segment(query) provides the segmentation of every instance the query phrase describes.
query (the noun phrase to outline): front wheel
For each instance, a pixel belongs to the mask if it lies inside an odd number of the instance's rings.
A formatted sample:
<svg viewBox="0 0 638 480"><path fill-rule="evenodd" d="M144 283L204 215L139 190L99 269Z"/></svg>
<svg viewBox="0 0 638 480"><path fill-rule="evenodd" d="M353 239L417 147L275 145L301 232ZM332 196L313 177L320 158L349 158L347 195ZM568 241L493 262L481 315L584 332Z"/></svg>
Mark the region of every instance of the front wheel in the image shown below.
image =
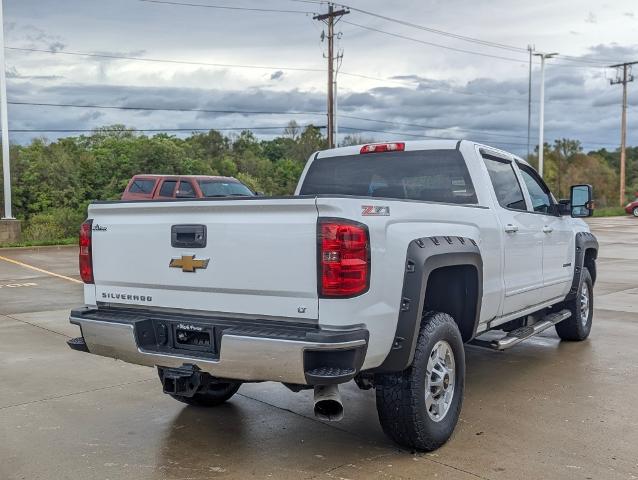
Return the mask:
<svg viewBox="0 0 638 480"><path fill-rule="evenodd" d="M557 333L562 340L573 341L581 341L586 339L589 335L591 330L593 317L593 284L591 276L587 268L583 268L581 275L580 283L575 298L561 304L560 308L566 308L571 311L571 316L557 324L555 327Z"/></svg>
<svg viewBox="0 0 638 480"><path fill-rule="evenodd" d="M638 207L635 207L632 212L634 217L638 217Z"/></svg>
<svg viewBox="0 0 638 480"><path fill-rule="evenodd" d="M423 317L412 364L406 370L396 373L378 374L375 379L377 409L381 425L385 433L402 446L419 450L432 451L444 444L451 436L459 417L463 400L465 367L464 351L462 337L454 320L449 314L438 312L429 312Z"/></svg>

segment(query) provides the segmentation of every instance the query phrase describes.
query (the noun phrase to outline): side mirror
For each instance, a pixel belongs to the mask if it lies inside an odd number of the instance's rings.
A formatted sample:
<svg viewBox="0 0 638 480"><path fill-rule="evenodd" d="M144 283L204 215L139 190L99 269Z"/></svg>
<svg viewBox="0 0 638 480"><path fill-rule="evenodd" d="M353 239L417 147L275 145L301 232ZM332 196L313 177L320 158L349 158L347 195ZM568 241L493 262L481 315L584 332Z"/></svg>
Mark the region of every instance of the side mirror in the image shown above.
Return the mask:
<svg viewBox="0 0 638 480"><path fill-rule="evenodd" d="M255 191L254 194L255 192L255 196L265 196L265 193L261 191Z"/></svg>
<svg viewBox="0 0 638 480"><path fill-rule="evenodd" d="M571 216L575 218L582 218L589 217L593 215L594 208L592 200L592 189L591 185L575 185L571 187L570 201L571 211Z"/></svg>

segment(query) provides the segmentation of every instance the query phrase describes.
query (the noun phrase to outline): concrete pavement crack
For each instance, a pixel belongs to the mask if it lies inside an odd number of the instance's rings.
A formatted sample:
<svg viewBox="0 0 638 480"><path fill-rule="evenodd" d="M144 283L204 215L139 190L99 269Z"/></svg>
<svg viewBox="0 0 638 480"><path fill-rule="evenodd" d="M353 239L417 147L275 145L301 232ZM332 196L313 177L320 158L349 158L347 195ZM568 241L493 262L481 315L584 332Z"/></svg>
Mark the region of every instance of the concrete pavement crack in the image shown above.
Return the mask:
<svg viewBox="0 0 638 480"><path fill-rule="evenodd" d="M18 318L14 317L15 314L4 314L3 316L28 325L44 330L54 334L62 336L66 338L73 338L64 334L47 328Z"/></svg>
<svg viewBox="0 0 638 480"><path fill-rule="evenodd" d="M27 405L35 404L57 399L69 397L77 395L110 389L125 386L143 383L151 381L156 381L153 377L150 379L140 380L131 382L127 382L119 384L111 385L103 387L65 394L54 396L32 401L19 403L0 407L0 411L1 410Z"/></svg>

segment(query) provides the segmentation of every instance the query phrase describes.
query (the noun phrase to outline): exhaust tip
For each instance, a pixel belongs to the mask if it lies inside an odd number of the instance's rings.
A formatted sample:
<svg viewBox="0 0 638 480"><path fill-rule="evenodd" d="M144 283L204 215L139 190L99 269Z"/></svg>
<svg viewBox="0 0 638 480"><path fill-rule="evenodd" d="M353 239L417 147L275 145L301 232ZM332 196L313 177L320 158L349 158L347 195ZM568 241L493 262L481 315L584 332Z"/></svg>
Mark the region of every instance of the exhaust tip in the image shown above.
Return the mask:
<svg viewBox="0 0 638 480"><path fill-rule="evenodd" d="M343 407L341 403L333 400L324 400L316 403L314 409L315 416L320 419L327 421L338 421L342 420L343 416Z"/></svg>
<svg viewBox="0 0 638 480"><path fill-rule="evenodd" d="M344 414L343 407L337 385L327 385L325 386L315 386L314 393L314 413L317 418L327 421L338 421L342 420Z"/></svg>

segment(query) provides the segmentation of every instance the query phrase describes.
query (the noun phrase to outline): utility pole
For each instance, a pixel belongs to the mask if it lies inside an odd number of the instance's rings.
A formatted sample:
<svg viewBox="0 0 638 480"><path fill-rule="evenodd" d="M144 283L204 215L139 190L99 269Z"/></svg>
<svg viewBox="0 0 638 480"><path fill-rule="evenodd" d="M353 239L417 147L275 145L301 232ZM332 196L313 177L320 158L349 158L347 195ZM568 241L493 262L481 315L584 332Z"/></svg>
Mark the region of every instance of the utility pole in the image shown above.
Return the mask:
<svg viewBox="0 0 638 480"><path fill-rule="evenodd" d="M4 219L13 219L12 212L11 182L10 177L10 154L9 141L8 120L7 97L5 66L4 31L3 26L3 11L2 6L3 0L0 0L0 120L2 131L1 137L2 143L2 154L4 197Z"/></svg>
<svg viewBox="0 0 638 480"><path fill-rule="evenodd" d="M540 96L539 103L540 101L539 118L539 153L538 170L541 177L543 177L544 146L544 72L545 60L559 54L557 53L551 53L547 54L541 53L536 53L532 55L540 56L541 62Z"/></svg>
<svg viewBox="0 0 638 480"><path fill-rule="evenodd" d="M627 103L627 84L635 79L634 78L630 70L632 65L638 64L638 61L611 65L610 68L622 68L622 78L618 77L614 80L610 80L610 85L622 84L623 88L621 126L621 140L620 163L620 182L619 203L622 208L625 203L625 191L626 147L626 125Z"/></svg>
<svg viewBox="0 0 638 480"><path fill-rule="evenodd" d="M527 159L529 162L530 150L531 126L531 112L532 90L532 56L534 48L530 45L528 45L529 57L529 64L528 87L528 114L527 137Z"/></svg>
<svg viewBox="0 0 638 480"><path fill-rule="evenodd" d="M335 58L334 53L334 27L340 17L351 12L346 9L334 10L334 4L329 4L328 13L314 16L313 19L324 22L328 27L328 32L327 36L328 42L328 80L327 85L328 89L327 108L327 130L328 148L333 148L335 144L334 140L335 124L335 118L334 85L335 80L334 75L334 62Z"/></svg>

